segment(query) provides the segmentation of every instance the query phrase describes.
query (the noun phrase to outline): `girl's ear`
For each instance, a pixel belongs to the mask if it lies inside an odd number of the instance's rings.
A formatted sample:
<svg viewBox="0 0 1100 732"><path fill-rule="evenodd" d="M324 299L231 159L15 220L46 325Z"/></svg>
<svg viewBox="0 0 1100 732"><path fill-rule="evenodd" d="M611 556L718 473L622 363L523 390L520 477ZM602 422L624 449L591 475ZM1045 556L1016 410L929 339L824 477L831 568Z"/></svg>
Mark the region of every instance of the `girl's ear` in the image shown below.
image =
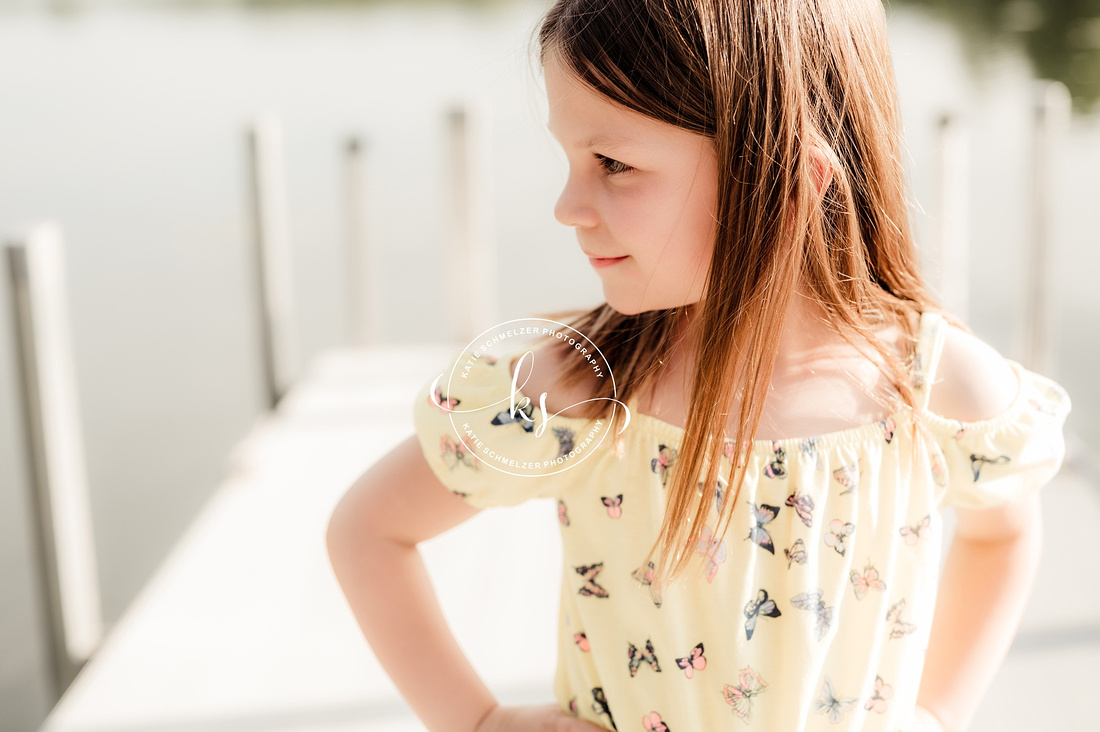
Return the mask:
<svg viewBox="0 0 1100 732"><path fill-rule="evenodd" d="M811 175L814 185L817 201L820 203L833 179L833 167L830 161L830 157L819 144L810 143L805 148L809 154L811 163ZM793 225L793 208L787 223L789 230Z"/></svg>
<svg viewBox="0 0 1100 732"><path fill-rule="evenodd" d="M811 169L816 191L819 198L823 197L832 180L833 174L833 170L828 157L819 146L810 144L807 149L811 159Z"/></svg>

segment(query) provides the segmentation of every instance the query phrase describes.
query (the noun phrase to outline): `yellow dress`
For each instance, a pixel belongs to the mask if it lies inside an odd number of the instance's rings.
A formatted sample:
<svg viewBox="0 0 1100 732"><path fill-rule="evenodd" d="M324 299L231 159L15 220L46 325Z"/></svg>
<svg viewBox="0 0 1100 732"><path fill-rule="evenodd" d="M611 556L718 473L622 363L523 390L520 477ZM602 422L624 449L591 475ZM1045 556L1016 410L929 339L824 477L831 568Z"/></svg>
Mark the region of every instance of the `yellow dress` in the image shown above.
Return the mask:
<svg viewBox="0 0 1100 732"><path fill-rule="evenodd" d="M989 507L1035 492L1057 474L1064 457L1063 425L1071 403L1063 387L1008 360L1019 379L1018 393L1008 409L991 419L964 423L928 412L927 405L946 326L939 313L925 312L912 375L920 411L900 411L878 422L807 438L754 442L747 458L745 483L729 529L720 543L709 534L694 549L703 570L652 595L641 562L657 536L663 514L666 480L674 469L683 429L634 410L622 435L610 435L605 420L554 417L544 424L540 409L516 393L518 412L510 411L511 365L523 350L498 356L465 352L434 390L426 383L414 400L414 423L428 463L443 485L477 507L508 506L539 497L557 499L564 557L555 694L563 709L607 729L700 732L716 730L898 732L911 724L937 594L944 506ZM725 500L724 479L714 489Z"/></svg>

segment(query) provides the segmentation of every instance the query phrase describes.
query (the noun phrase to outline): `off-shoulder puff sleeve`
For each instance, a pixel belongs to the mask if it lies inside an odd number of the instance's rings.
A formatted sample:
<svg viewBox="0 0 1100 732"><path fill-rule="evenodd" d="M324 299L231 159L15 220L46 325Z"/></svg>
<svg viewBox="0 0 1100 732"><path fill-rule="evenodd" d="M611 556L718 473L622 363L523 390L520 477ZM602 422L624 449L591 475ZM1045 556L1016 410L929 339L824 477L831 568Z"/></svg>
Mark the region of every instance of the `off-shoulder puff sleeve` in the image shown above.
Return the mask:
<svg viewBox="0 0 1100 732"><path fill-rule="evenodd" d="M497 357L468 351L460 355L419 388L412 408L414 424L426 461L443 485L468 503L479 508L516 505L533 498L558 496L578 474L574 470L586 455L575 446L581 442L577 427L582 420L554 417L545 421L539 406L516 389L513 413L511 362L513 354Z"/></svg>
<svg viewBox="0 0 1100 732"><path fill-rule="evenodd" d="M997 416L980 421L966 422L950 419L925 411L923 417L934 436L942 461L934 462L934 471L945 471L943 500L945 504L972 509L988 508L1019 500L1049 483L1060 469L1065 455L1064 424L1072 404L1064 388L1049 378L1030 371L1014 361L1005 359L1018 376L1019 386L1013 403Z"/></svg>

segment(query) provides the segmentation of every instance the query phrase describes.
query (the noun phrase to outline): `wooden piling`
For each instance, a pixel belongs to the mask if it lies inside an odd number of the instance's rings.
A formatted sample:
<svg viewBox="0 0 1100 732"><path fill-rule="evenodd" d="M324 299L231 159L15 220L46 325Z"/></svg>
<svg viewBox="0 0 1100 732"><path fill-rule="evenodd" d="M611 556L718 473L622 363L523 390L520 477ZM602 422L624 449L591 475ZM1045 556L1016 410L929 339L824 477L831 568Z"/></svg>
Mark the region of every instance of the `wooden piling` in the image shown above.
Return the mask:
<svg viewBox="0 0 1100 732"><path fill-rule="evenodd" d="M100 645L104 632L75 369L72 350L62 229L54 223L40 224L9 240L6 245L21 385L23 422L31 485L38 584L47 618L53 700L57 701Z"/></svg>
<svg viewBox="0 0 1100 732"><path fill-rule="evenodd" d="M966 322L969 318L970 239L969 235L970 213L969 186L969 145L964 124L957 114L943 114L938 121L936 139L936 217L933 249L938 267L936 281L945 307Z"/></svg>
<svg viewBox="0 0 1100 732"><path fill-rule="evenodd" d="M1061 170L1061 149L1069 130L1072 98L1063 82L1043 80L1036 83L1029 203L1030 211L1030 235L1025 245L1024 317L1021 322L1022 362L1025 367L1044 374L1053 374L1056 367L1056 294L1058 288L1053 286L1054 270L1052 266L1056 248L1055 238L1059 177Z"/></svg>
<svg viewBox="0 0 1100 732"><path fill-rule="evenodd" d="M446 112L448 150L446 263L443 310L447 315L447 334L454 342L466 342L499 320L499 307L495 244L491 230L491 208L492 194L490 156L489 103L478 99L454 105Z"/></svg>
<svg viewBox="0 0 1100 732"><path fill-rule="evenodd" d="M347 137L343 149L343 186L345 203L346 249L347 270L346 275L347 304L349 316L349 338L353 346L377 345L382 341L385 311L384 282L379 275L376 258L372 256L368 228L370 217L370 201L368 187L370 166L367 143L358 134Z"/></svg>
<svg viewBox="0 0 1100 732"><path fill-rule="evenodd" d="M266 406L274 408L290 386L297 356L297 341L293 313L292 263L282 153L282 129L278 118L262 115L253 121L247 132L256 289L258 297L259 325Z"/></svg>

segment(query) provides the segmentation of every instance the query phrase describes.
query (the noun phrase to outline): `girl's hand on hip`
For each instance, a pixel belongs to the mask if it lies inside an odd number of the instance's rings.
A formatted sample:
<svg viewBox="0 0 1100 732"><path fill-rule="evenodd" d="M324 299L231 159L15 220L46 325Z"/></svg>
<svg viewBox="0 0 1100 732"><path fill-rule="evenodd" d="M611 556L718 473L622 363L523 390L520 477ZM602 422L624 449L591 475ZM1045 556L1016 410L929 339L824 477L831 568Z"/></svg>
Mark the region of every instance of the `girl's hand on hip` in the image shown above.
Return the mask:
<svg viewBox="0 0 1100 732"><path fill-rule="evenodd" d="M551 703L547 705L507 707L496 705L482 720L474 732L604 732L604 728L595 725L587 721L575 718L561 710L557 704Z"/></svg>

